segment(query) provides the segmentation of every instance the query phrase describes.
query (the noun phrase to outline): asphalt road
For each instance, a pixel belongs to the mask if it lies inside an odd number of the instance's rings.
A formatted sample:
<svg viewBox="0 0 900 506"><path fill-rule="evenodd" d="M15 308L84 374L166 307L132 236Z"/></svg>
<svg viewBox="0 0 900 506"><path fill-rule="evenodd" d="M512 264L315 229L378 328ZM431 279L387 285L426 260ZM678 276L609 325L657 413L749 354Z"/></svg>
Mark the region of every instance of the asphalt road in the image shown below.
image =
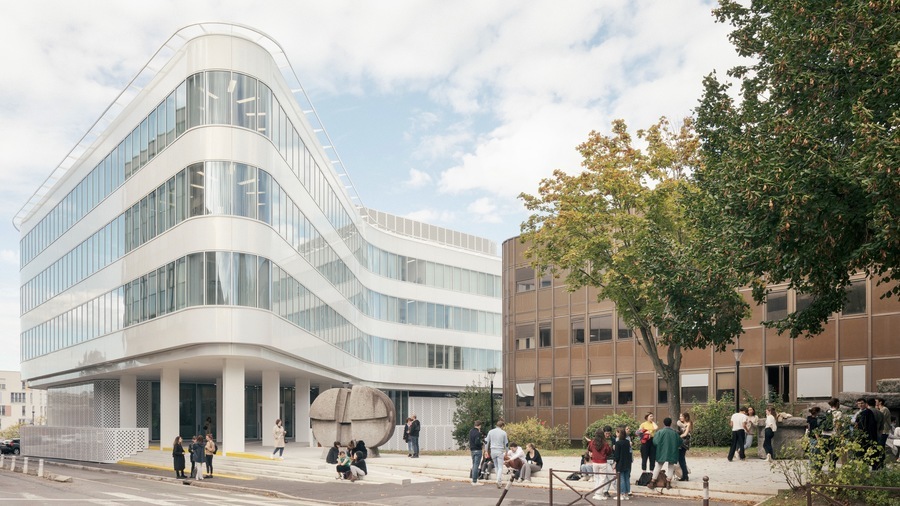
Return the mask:
<svg viewBox="0 0 900 506"><path fill-rule="evenodd" d="M46 479L0 469L0 502L3 506L48 504L83 505L208 505L327 505L339 504L409 506L481 506L496 505L501 493L491 483L475 488L464 482L439 481L401 486L342 482L314 484L275 480L257 480L250 483L223 479L205 480L198 486L188 486L177 480L135 472L120 473L107 466L103 471L48 466L49 473L72 476L72 483L59 483ZM549 492L545 490L513 487L504 498L503 506L533 506L550 504ZM686 501L671 497L637 497L623 504L636 505L678 505L697 504L698 500ZM554 504L568 504L578 498L573 492L555 491ZM271 491L279 491L279 498L266 494ZM596 504L615 504L614 500ZM583 500L574 504L589 504ZM710 502L721 505L732 503Z"/></svg>

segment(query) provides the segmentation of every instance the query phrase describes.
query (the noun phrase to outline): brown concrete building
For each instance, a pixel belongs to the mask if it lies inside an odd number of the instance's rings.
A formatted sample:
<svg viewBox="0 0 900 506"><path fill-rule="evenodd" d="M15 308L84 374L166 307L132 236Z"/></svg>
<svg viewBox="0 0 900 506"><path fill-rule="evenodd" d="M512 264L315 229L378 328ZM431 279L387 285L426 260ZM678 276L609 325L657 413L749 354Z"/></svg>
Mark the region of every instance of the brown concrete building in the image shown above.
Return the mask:
<svg viewBox="0 0 900 506"><path fill-rule="evenodd" d="M631 330L626 328L611 300L597 301L597 290L585 288L569 293L562 279L537 278L523 256L525 248L516 237L503 242L503 331L504 410L507 421L521 421L532 415L552 424L568 424L572 438L577 440L591 422L611 413L624 411L639 417L649 410L665 417L668 387L657 375ZM878 379L897 376L900 366L900 300L879 298L887 289L861 276L853 281L846 309L830 318L823 333L813 338L791 339L759 324L764 319L780 318L808 301L791 290L777 287L765 305L754 305L748 289L742 292L752 308L752 315L744 321L744 332L734 347L744 348L740 370L740 387L756 397L770 394L791 402L826 399L841 391L873 391ZM702 402L735 390L735 359L730 347L728 351L694 350L684 352L681 373L683 410L689 409L693 401Z"/></svg>

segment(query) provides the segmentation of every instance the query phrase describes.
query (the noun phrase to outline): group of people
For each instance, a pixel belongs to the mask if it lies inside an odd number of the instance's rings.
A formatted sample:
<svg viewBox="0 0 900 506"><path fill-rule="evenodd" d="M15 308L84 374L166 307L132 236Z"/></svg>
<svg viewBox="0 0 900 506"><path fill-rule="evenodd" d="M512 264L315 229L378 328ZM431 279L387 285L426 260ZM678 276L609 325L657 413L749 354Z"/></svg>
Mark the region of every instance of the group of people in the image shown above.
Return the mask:
<svg viewBox="0 0 900 506"><path fill-rule="evenodd" d="M685 412L680 414L673 428L673 420L669 417L664 418L662 428L655 422L654 415L648 412L640 426L637 434L641 445L641 462L642 478L637 483L645 483L651 489L661 486L671 489L671 483L675 476L675 463L679 465L681 473L680 481L689 481L689 471L686 460L686 454L690 448L693 429L693 422L689 413ZM622 473L620 492L630 492L630 471L626 476L625 471L616 470ZM648 471L649 464L649 478L644 478Z"/></svg>
<svg viewBox="0 0 900 506"><path fill-rule="evenodd" d="M326 456L326 463L335 464L335 468L337 475L335 479L355 481L367 475L368 471L366 461L368 451L363 440L355 441L351 440L349 444L343 449L339 441L335 441L333 445Z"/></svg>
<svg viewBox="0 0 900 506"><path fill-rule="evenodd" d="M727 459L730 463L737 452L740 461L746 459L746 450L751 447L759 429L759 418L752 406L747 407L741 406L729 419L732 435L732 440ZM774 406L768 406L766 410L766 416L764 424L764 437L763 446L765 453L765 458L770 461L775 458L775 454L772 441L777 430L776 412Z"/></svg>
<svg viewBox="0 0 900 506"><path fill-rule="evenodd" d="M408 448L408 457L413 458L419 458L419 436L421 428L421 425L414 413L407 418L404 428L403 439L407 444Z"/></svg>
<svg viewBox="0 0 900 506"><path fill-rule="evenodd" d="M821 466L828 460L831 470L835 468L838 457L835 453L839 439L843 437L853 437L863 446L857 457L867 457L873 470L882 469L887 455L892 454L887 446L888 439L892 431L892 416L890 410L886 407L884 398L860 398L856 399L857 411L847 418L841 410L839 400L834 398L829 401L827 410L824 414L818 406L810 407L806 427L810 448L810 456L814 464ZM827 460L823 455L828 455Z"/></svg>
<svg viewBox="0 0 900 506"><path fill-rule="evenodd" d="M470 474L471 483L474 487L482 484L478 481L480 477L488 478L492 472L496 472L496 481L498 489L502 487L503 470L507 469L512 475L511 479L531 482L531 475L543 469L543 460L539 452L533 443L527 443L524 450L518 443L509 441L508 436L503 428L505 424L504 420L499 419L494 428L490 430L485 439L481 431L482 422L477 420L469 433L469 447L472 458L472 466Z"/></svg>
<svg viewBox="0 0 900 506"><path fill-rule="evenodd" d="M205 436L201 435L194 436L191 443L188 448L191 465L191 472L190 477L197 480L201 480L205 478L213 478L213 458L219 449L211 433L207 433ZM174 470L177 478L187 479L184 472L186 466L185 457L185 450L183 446L183 437L177 436L174 441L172 453ZM201 467L205 464L206 468L206 474L205 477Z"/></svg>

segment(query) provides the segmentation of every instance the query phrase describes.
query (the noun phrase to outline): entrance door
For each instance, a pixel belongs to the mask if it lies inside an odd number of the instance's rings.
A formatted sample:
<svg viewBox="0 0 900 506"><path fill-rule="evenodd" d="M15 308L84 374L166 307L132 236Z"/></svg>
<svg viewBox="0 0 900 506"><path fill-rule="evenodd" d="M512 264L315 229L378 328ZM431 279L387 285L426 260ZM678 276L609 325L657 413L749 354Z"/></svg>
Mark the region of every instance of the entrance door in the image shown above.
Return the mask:
<svg viewBox="0 0 900 506"><path fill-rule="evenodd" d="M781 365L777 366L766 366L767 378L767 397L769 401L780 400L785 403L790 402L790 367L786 365Z"/></svg>

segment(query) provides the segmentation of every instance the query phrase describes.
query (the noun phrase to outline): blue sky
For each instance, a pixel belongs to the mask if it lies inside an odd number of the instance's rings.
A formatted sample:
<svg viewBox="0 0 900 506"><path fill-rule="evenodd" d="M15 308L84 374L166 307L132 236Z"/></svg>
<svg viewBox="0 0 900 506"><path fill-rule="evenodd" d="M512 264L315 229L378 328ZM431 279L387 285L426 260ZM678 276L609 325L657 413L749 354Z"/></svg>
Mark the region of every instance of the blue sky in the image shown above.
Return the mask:
<svg viewBox="0 0 900 506"><path fill-rule="evenodd" d="M517 194L536 191L538 181L556 169L578 171L580 160L574 148L593 130L608 131L611 120L623 117L633 129L648 126L664 114L676 123L696 105L704 75L716 69L721 74L739 61L727 39L728 27L713 22L713 2L703 0L633 1L449 1L443 0L327 1L178 1L128 2L99 0L75 2L0 0L0 66L5 72L0 85L0 266L0 370L19 369L18 236L11 219L151 56L178 28L204 20L245 24L266 33L281 44L330 135L365 206L490 238L498 243L517 234L525 215Z"/></svg>

